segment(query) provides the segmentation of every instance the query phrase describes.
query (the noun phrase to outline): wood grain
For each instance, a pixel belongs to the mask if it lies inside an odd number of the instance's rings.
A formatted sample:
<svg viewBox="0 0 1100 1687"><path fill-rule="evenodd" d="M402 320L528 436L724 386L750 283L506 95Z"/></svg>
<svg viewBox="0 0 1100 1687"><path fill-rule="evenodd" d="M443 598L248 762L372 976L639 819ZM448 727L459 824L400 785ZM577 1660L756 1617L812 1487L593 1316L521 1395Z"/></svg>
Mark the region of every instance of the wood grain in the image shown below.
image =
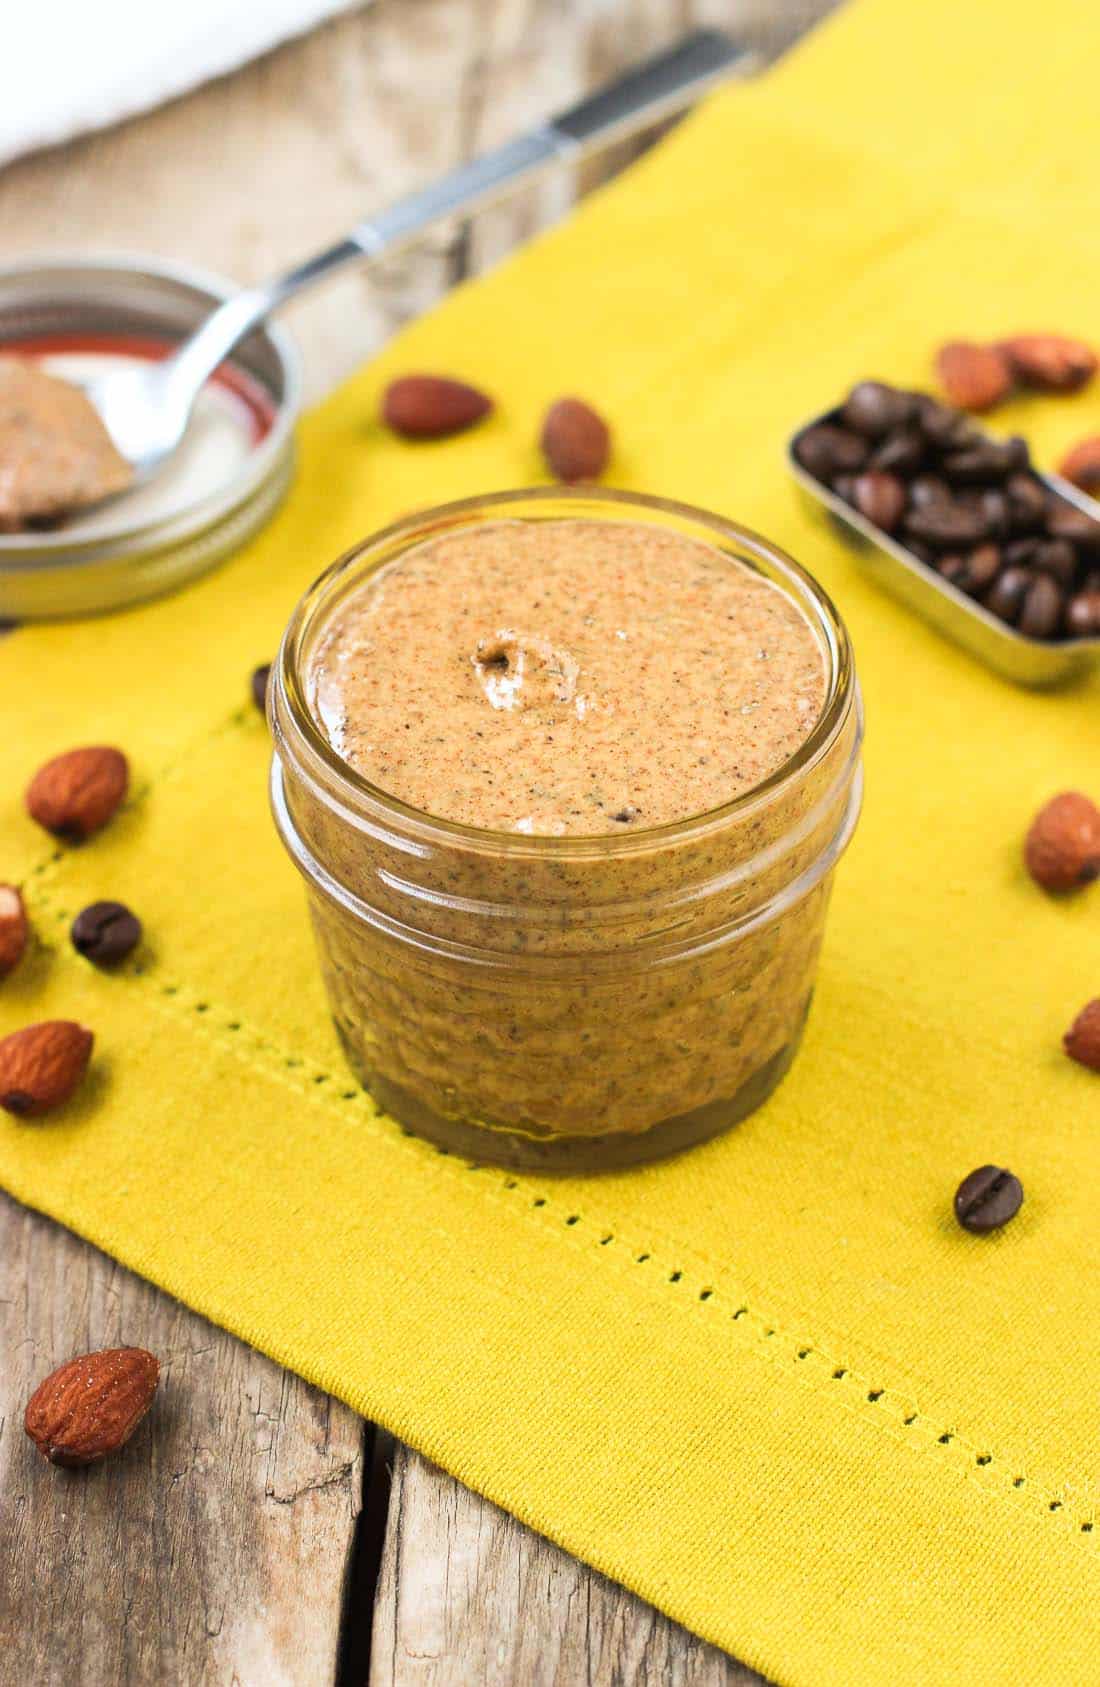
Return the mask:
<svg viewBox="0 0 1100 1687"><path fill-rule="evenodd" d="M372 1586L355 1535L363 1494L364 1426L353 1416L54 1226L0 1196L0 1616L1 1678L74 1687L165 1682L315 1687L341 1670L346 1687L365 1683ZM225 79L117 128L16 162L0 172L0 263L33 252L146 251L251 281L320 247L373 209L566 102L697 22L729 27L770 54L832 5L832 0L377 0ZM757 1680L402 1449L398 1449L375 1611L370 1682L465 1687L467 1683L665 1683L712 1687ZM631 154L621 149L572 178L567 172L388 263L339 281L287 313L303 348L309 394L321 394L463 276L489 267ZM163 1397L129 1449L114 1463L86 1473L62 1473L42 1465L21 1431L22 1409L36 1381L73 1352L122 1341L148 1346L165 1361ZM341 1603L350 1565L357 1565L341 1636Z"/></svg>
<svg viewBox="0 0 1100 1687"><path fill-rule="evenodd" d="M185 1310L66 1232L0 1195L0 1339L4 1360L0 1396L0 1675L7 1682L144 1686L151 1682L293 1684L332 1681L338 1652L344 1583L362 1492L363 1425L354 1413ZM163 1379L152 1411L124 1453L96 1468L69 1473L42 1461L22 1430L22 1409L37 1383L59 1363L79 1352L130 1344L146 1346L160 1357Z"/></svg>
<svg viewBox="0 0 1100 1687"><path fill-rule="evenodd" d="M487 1502L478 1498L419 1456L402 1447L396 1453L387 1546L378 1585L370 1687L562 1687L746 1687L760 1687L762 1678L667 1620L631 1594L588 1569Z"/></svg>

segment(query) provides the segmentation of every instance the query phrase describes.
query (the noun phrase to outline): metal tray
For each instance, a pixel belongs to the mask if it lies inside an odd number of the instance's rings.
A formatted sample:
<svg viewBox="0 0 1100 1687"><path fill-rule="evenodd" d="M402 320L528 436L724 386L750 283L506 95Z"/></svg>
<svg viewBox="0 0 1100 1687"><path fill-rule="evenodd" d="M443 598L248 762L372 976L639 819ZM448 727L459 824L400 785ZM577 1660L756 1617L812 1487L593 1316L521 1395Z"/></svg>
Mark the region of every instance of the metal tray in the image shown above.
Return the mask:
<svg viewBox="0 0 1100 1687"><path fill-rule="evenodd" d="M925 565L899 542L882 532L803 467L793 454L797 438L817 423L837 421L838 413L835 409L807 421L790 438L787 453L789 467L810 511L827 522L850 546L877 583L937 629L1002 676L1019 685L1035 688L1058 686L1078 678L1100 664L1100 637L1045 642L1021 634ZM1060 477L1033 471L1053 493L1100 520L1100 506Z"/></svg>

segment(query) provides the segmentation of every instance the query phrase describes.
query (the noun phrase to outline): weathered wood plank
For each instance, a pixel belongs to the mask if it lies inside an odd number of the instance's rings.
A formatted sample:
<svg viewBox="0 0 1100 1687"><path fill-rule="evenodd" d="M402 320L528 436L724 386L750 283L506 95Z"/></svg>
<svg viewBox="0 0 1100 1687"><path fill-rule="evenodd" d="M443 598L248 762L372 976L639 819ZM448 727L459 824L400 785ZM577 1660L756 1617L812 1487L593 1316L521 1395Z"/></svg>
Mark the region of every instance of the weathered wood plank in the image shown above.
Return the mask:
<svg viewBox="0 0 1100 1687"><path fill-rule="evenodd" d="M633 1595L591 1571L406 1448L396 1450L388 1540L377 1591L370 1687L563 1687L751 1687L763 1678L679 1628Z"/></svg>
<svg viewBox="0 0 1100 1687"><path fill-rule="evenodd" d="M0 1601L0 1673L4 1680L62 1687L147 1687L150 1682L308 1684L332 1681L339 1647L343 1589L362 1493L363 1425L355 1414L206 1323L64 1231L0 1195ZM22 1430L22 1407L41 1378L73 1353L126 1344L145 1345L162 1360L162 1383L153 1411L123 1454L97 1468L74 1472L55 1469L40 1458Z"/></svg>

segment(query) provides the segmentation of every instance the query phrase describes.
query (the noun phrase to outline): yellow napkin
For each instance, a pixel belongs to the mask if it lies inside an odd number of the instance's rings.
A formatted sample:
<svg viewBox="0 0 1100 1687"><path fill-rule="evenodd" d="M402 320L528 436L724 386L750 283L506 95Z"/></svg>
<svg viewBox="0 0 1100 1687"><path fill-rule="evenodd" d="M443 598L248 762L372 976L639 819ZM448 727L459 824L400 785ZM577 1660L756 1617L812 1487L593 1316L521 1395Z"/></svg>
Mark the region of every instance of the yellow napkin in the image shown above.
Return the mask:
<svg viewBox="0 0 1100 1687"><path fill-rule="evenodd" d="M97 1031L94 1082L52 1121L0 1124L0 1177L9 1189L391 1430L549 1536L781 1683L1082 1683L1100 1680L1097 1579L1100 1545L1100 1081L1061 1055L1060 1032L1100 983L1100 889L1062 903L1043 896L1022 872L1019 842L1034 807L1057 788L1100 785L1100 687L1027 695L999 681L868 585L847 551L799 512L780 455L790 429L863 373L928 384L931 350L943 337L1049 327L1098 338L1097 29L1093 4L862 0L761 84L717 98L626 178L487 280L461 290L305 422L300 480L283 514L233 563L176 597L114 619L18 632L1 648L0 876L25 882L39 945L0 991L0 1028L71 1015ZM270 655L297 594L340 549L401 510L537 477L536 427L545 402L570 389L595 400L617 426L616 481L712 506L770 534L824 578L853 630L869 716L866 815L839 877L817 999L801 1058L771 1103L725 1139L642 1173L558 1182L475 1168L404 1137L350 1083L321 996L300 886L275 839L266 808L267 730L246 697L249 669ZM96 740L124 745L137 771L129 807L95 842L54 851L21 810L22 786L46 754ZM384 436L373 419L384 380L413 368L466 374L500 397L493 422L445 445L411 447ZM71 952L67 922L93 897L127 900L149 928L145 964L107 978ZM956 1228L950 1198L961 1175L989 1160L1017 1171L1028 1199L1011 1227L982 1240ZM1027 431L1044 461L1100 422L1100 384L1075 399L1020 401L1002 419Z"/></svg>

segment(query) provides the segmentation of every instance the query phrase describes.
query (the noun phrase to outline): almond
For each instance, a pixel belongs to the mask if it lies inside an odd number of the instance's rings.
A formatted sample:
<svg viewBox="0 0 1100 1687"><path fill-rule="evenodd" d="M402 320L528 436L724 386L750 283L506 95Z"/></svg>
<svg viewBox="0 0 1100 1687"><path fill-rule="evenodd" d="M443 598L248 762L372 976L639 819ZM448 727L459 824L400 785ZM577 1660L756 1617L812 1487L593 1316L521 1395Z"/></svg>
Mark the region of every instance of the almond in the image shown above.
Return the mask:
<svg viewBox="0 0 1100 1687"><path fill-rule="evenodd" d="M29 925L21 894L16 887L0 883L0 978L4 977L14 969L23 955L28 939Z"/></svg>
<svg viewBox="0 0 1100 1687"><path fill-rule="evenodd" d="M541 446L550 470L557 479L567 483L598 478L605 468L610 455L611 439L609 428L600 415L582 400L574 397L562 397L551 406L545 418L541 436Z"/></svg>
<svg viewBox="0 0 1100 1687"><path fill-rule="evenodd" d="M1071 1058L1093 1071L1100 1072L1100 997L1088 1002L1080 1012L1063 1038L1064 1049Z"/></svg>
<svg viewBox="0 0 1100 1687"><path fill-rule="evenodd" d="M448 377L428 375L412 375L395 380L386 388L382 403L382 420L394 431L408 438L439 438L462 431L474 425L493 410L492 400L478 389Z"/></svg>
<svg viewBox="0 0 1100 1687"><path fill-rule="evenodd" d="M44 764L32 779L25 796L26 807L31 816L47 830L66 841L77 842L84 840L110 820L125 797L128 785L128 764L125 756L116 747L96 746L69 751Z"/></svg>
<svg viewBox="0 0 1100 1687"><path fill-rule="evenodd" d="M1077 390L1091 379L1097 368L1097 357L1088 345L1081 341L1053 334L1026 334L1012 337L1000 343L1000 349L1006 358L1012 373L1022 384L1045 391L1063 392Z"/></svg>
<svg viewBox="0 0 1100 1687"><path fill-rule="evenodd" d="M64 1468L89 1465L122 1448L150 1408L159 1382L159 1363L151 1353L139 1348L130 1347L100 1351L76 1357L56 1369L40 1384L26 1407L24 1422L26 1432L45 1459Z"/></svg>
<svg viewBox="0 0 1100 1687"><path fill-rule="evenodd" d="M1012 387L1012 376L1006 356L996 347L961 341L948 343L941 347L937 355L937 369L946 394L956 407L969 411L984 411L994 406L1007 396Z"/></svg>
<svg viewBox="0 0 1100 1687"><path fill-rule="evenodd" d="M1100 810L1084 793L1066 792L1053 797L1037 814L1028 832L1025 844L1025 861L1031 875L1044 889L1055 891L1071 891L1100 877Z"/></svg>
<svg viewBox="0 0 1100 1687"><path fill-rule="evenodd" d="M94 1039L93 1034L75 1022L55 1020L29 1026L0 1040L0 1106L18 1117L40 1116L67 1100L83 1078L91 1055Z"/></svg>
<svg viewBox="0 0 1100 1687"><path fill-rule="evenodd" d="M1095 493L1100 490L1100 436L1092 436L1081 441L1067 452L1060 463L1058 471L1061 476L1086 492Z"/></svg>

